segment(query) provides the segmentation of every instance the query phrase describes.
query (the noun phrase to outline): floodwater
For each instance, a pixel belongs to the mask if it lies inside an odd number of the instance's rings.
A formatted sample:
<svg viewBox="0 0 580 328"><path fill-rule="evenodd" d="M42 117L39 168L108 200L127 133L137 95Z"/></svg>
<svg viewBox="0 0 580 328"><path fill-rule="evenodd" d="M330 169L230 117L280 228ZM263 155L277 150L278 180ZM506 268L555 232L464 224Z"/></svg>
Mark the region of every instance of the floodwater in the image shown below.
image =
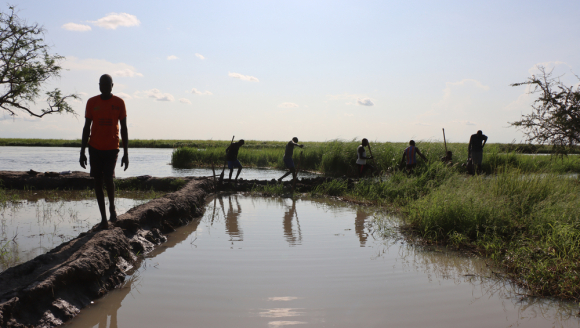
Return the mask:
<svg viewBox="0 0 580 328"><path fill-rule="evenodd" d="M518 289L497 278L482 260L463 257L441 250L427 250L410 245L392 228L398 223L395 219L376 220L380 215L367 208L318 201L255 197L232 194L210 198L202 220L180 228L168 236L168 241L144 258L122 287L114 290L82 311L65 327L395 327L575 327L579 326L578 307L570 303L524 298Z"/></svg>
<svg viewBox="0 0 580 328"><path fill-rule="evenodd" d="M79 164L80 148L70 147L17 147L5 146L0 148L0 171L27 171L31 169L40 172L84 171L89 173L89 167L85 171ZM129 148L129 168L125 172L120 166L123 150L119 154L115 173L118 178L145 175L157 177L209 176L213 174L211 168L178 169L170 166L172 149L162 148ZM266 180L277 179L283 175L285 171L273 169L244 168L239 177L248 180L255 179ZM316 175L302 171L299 177L312 177ZM216 166L216 173L220 174L223 166ZM225 177L228 177L229 171L226 167ZM235 178L236 171L235 169L231 178ZM290 176L285 179L290 181Z"/></svg>
<svg viewBox="0 0 580 328"><path fill-rule="evenodd" d="M10 203L4 207L0 206L0 272L14 265L25 262L47 252L64 242L73 239L81 233L86 231L101 221L99 209L93 192L85 191L78 192L50 191L26 191L17 193L20 200L15 203ZM133 207L137 206L150 200L149 194L136 192L124 192L122 196L114 198L117 215L123 214ZM106 207L108 212L108 199L106 199ZM127 198L137 196L142 199Z"/></svg>

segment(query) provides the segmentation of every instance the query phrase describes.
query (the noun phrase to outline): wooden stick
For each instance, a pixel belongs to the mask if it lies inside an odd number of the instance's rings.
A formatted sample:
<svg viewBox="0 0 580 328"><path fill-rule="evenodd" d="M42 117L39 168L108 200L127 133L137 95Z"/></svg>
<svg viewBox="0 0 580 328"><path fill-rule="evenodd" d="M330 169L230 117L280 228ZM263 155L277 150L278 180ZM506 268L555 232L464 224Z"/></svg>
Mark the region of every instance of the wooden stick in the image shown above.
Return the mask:
<svg viewBox="0 0 580 328"><path fill-rule="evenodd" d="M445 156L447 156L447 151L446 140L444 128L442 128L443 132L444 141L445 149Z"/></svg>

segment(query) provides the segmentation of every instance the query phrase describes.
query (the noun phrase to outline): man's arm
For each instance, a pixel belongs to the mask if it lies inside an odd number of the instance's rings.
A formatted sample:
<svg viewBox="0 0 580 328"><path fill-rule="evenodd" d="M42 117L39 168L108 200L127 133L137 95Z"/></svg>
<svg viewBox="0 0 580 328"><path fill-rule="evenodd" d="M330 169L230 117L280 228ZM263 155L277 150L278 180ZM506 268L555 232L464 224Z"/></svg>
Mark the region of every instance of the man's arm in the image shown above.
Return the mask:
<svg viewBox="0 0 580 328"><path fill-rule="evenodd" d="M364 148L359 148L358 151L360 159L372 159L372 156L370 157L363 156L364 150Z"/></svg>
<svg viewBox="0 0 580 328"><path fill-rule="evenodd" d="M128 131L126 121L126 117L120 120L121 128L121 135L123 146L124 154L121 161L121 166L122 168L124 163L125 165L124 171L126 171L129 165L128 152Z"/></svg>
<svg viewBox="0 0 580 328"><path fill-rule="evenodd" d="M406 151L403 152L402 160L400 161L405 162L407 154L406 155Z"/></svg>
<svg viewBox="0 0 580 328"><path fill-rule="evenodd" d="M85 124L83 128L82 137L82 141L80 155L80 160L79 158L80 166L84 169L86 169L87 162L87 158L85 154L85 150L87 146L89 137L90 135L90 131L92 120L93 119L87 118L85 120Z"/></svg>
<svg viewBox="0 0 580 328"><path fill-rule="evenodd" d="M482 150L485 145L488 139L488 137L484 135L483 134L482 140L483 138Z"/></svg>
<svg viewBox="0 0 580 328"><path fill-rule="evenodd" d="M428 159L422 154L418 148L416 148L417 154L419 154L424 161L427 162L428 162Z"/></svg>
<svg viewBox="0 0 580 328"><path fill-rule="evenodd" d="M304 145L298 144L293 141L292 142L293 146L296 147L296 146L302 148L304 147Z"/></svg>

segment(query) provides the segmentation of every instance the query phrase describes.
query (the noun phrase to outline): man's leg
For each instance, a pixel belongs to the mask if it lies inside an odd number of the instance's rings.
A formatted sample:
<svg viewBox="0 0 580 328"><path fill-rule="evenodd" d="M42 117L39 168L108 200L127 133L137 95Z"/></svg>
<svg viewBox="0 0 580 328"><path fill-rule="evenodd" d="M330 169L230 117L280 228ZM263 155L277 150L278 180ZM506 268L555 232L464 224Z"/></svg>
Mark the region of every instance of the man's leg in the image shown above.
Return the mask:
<svg viewBox="0 0 580 328"><path fill-rule="evenodd" d="M277 180L280 182L287 176L294 173L295 169L294 171L294 168L290 168L288 172L280 178Z"/></svg>
<svg viewBox="0 0 580 328"><path fill-rule="evenodd" d="M227 181L231 182L232 172L233 174L233 168L231 168L229 174L229 180Z"/></svg>
<svg viewBox="0 0 580 328"><path fill-rule="evenodd" d="M114 198L115 188L113 177L108 177L103 180L105 180L105 184L109 201L110 219L111 222L116 222L117 218L115 207L115 202Z"/></svg>
<svg viewBox="0 0 580 328"><path fill-rule="evenodd" d="M97 200L102 219L101 223L101 227L103 228L107 228L108 226L105 207L105 204L103 188L103 180L102 176L98 176L100 177L95 177L95 193Z"/></svg>
<svg viewBox="0 0 580 328"><path fill-rule="evenodd" d="M237 175L236 176L235 181L237 181L240 174L242 170L242 169L241 165L238 169Z"/></svg>

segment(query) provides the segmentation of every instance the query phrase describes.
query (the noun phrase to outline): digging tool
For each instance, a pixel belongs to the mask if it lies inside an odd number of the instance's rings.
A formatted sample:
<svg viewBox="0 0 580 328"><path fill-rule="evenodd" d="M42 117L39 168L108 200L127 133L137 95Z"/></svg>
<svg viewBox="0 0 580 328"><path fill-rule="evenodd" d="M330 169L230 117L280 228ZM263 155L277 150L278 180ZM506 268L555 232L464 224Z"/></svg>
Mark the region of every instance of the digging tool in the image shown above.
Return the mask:
<svg viewBox="0 0 580 328"><path fill-rule="evenodd" d="M447 156L447 151L446 140L444 127L443 129L442 127L444 140L445 150L445 156Z"/></svg>
<svg viewBox="0 0 580 328"><path fill-rule="evenodd" d="M226 154L226 159L224 161L224 165L219 179L220 183L223 181L224 176L225 168L227 164L227 156ZM235 137L235 134L232 138L230 145L231 147L231 143L232 144Z"/></svg>

